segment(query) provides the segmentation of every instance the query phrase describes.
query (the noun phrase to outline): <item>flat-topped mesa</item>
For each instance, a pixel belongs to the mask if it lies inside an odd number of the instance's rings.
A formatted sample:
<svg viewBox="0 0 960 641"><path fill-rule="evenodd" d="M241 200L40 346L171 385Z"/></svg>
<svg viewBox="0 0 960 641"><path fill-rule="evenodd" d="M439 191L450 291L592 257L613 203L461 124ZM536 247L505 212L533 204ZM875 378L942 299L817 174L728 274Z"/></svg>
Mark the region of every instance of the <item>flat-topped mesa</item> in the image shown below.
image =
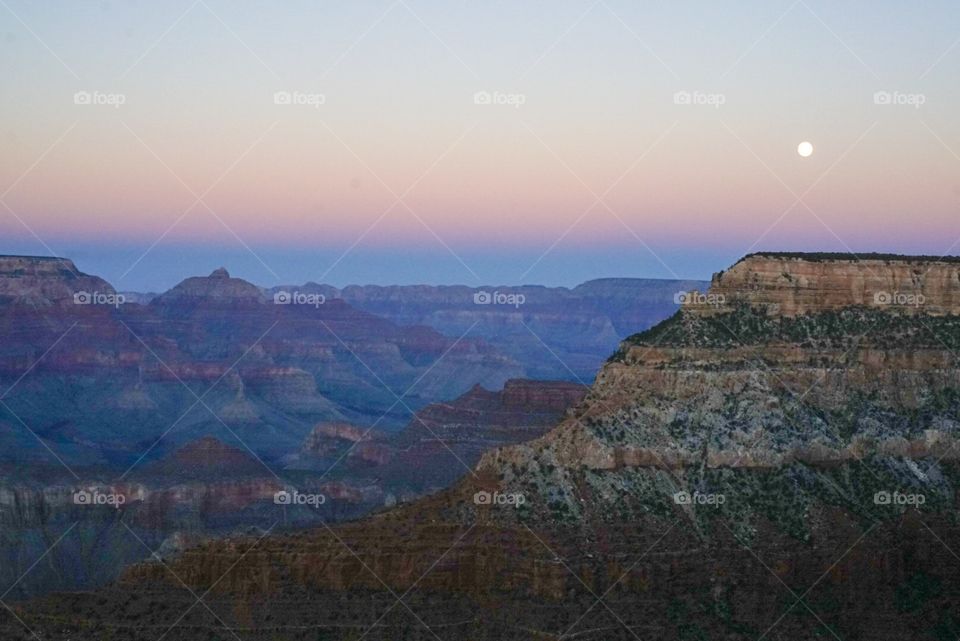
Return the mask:
<svg viewBox="0 0 960 641"><path fill-rule="evenodd" d="M764 308L769 315L790 317L856 306L895 310L899 313L940 315L960 314L960 257L904 256L884 254L785 253L759 253L746 256L728 270L714 274L707 294L690 294L685 297L683 309L707 315L721 313L738 304L746 304L756 308Z"/></svg>
<svg viewBox="0 0 960 641"><path fill-rule="evenodd" d="M101 278L80 272L70 259L56 257L3 255L0 258L0 303L24 304L31 306L70 305L74 304L74 295L82 292L104 294L112 294L116 292L111 285Z"/></svg>
<svg viewBox="0 0 960 641"><path fill-rule="evenodd" d="M64 276L74 275L79 273L71 259L57 257L9 255L0 255L0 275L6 276L25 275L54 274Z"/></svg>
<svg viewBox="0 0 960 641"><path fill-rule="evenodd" d="M537 381L525 379L511 379L505 382L501 395L504 408L523 410L530 412L563 412L568 408L576 405L585 395L588 390L584 385L566 381Z"/></svg>

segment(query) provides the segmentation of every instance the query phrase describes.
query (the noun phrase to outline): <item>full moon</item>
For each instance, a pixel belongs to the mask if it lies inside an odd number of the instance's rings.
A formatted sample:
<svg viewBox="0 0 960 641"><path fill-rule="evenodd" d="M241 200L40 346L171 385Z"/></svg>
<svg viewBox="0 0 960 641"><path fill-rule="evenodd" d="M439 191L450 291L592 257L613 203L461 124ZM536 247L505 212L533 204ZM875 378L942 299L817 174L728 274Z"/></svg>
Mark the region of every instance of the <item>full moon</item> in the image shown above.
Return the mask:
<svg viewBox="0 0 960 641"><path fill-rule="evenodd" d="M797 153L802 157L808 157L812 155L813 151L813 146L809 141L804 141L799 144L797 148Z"/></svg>

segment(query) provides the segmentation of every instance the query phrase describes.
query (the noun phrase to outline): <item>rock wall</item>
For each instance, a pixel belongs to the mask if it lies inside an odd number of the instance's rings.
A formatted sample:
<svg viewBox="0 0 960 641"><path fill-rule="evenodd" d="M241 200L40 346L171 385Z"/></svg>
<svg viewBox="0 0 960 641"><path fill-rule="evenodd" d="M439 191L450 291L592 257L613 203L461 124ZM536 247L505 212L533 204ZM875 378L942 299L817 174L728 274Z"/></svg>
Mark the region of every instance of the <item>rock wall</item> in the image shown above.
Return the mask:
<svg viewBox="0 0 960 641"><path fill-rule="evenodd" d="M714 275L708 292L716 298L699 303L693 298L687 308L705 313L722 313L723 306L741 302L766 308L770 314L789 316L833 310L849 306L871 306L897 309L899 313L940 315L960 313L960 262L946 258L920 257L878 258L865 255L859 259L848 256L812 259L789 254L756 254L744 258L729 269Z"/></svg>
<svg viewBox="0 0 960 641"><path fill-rule="evenodd" d="M0 303L5 302L31 306L74 305L74 293L81 292L107 294L115 294L114 288L101 278L79 272L72 261L64 258L48 257L0 256Z"/></svg>

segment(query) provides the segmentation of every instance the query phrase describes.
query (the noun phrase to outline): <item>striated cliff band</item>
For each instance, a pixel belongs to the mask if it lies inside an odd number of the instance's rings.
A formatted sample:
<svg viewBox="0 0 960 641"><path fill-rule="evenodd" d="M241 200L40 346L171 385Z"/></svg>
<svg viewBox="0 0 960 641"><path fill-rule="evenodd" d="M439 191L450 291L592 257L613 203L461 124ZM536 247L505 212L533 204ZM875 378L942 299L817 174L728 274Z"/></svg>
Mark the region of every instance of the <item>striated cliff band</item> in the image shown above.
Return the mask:
<svg viewBox="0 0 960 641"><path fill-rule="evenodd" d="M921 257L764 254L749 256L715 278L709 291L690 295L677 315L622 342L580 404L541 438L491 451L453 488L356 522L281 535L238 537L194 546L168 562L141 563L104 590L57 595L19 604L0 621L10 639L164 639L188 641L236 636L245 640L368 639L678 639L834 639L849 640L956 639L960 634L960 567L957 499L960 426L960 320L954 307L960 293L960 261ZM881 285L914 300L873 298Z"/></svg>
<svg viewBox="0 0 960 641"><path fill-rule="evenodd" d="M734 305L744 303L756 308L762 308L774 315L791 316L835 310L850 306L895 307L901 313L919 313L931 315L960 314L960 260L952 257L906 257L888 254L804 254L767 252L748 255L726 271L714 274L709 291L713 300ZM718 305L699 305L695 297L690 297L691 307L708 312L717 312Z"/></svg>

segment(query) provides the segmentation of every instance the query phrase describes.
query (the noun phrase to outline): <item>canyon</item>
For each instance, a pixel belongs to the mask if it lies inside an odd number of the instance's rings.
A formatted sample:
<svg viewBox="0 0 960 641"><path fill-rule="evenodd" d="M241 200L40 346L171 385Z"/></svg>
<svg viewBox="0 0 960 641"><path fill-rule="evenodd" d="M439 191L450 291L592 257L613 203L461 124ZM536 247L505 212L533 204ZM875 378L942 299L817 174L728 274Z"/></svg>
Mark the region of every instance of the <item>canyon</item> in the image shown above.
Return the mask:
<svg viewBox="0 0 960 641"><path fill-rule="evenodd" d="M313 305L278 304L262 289L219 268L206 277L190 277L165 293L132 301L101 278L80 272L68 258L0 257L0 446L0 580L17 587L9 595L18 596L104 584L130 563L148 558L153 550L174 550L217 536L268 529L303 527L320 519L343 520L440 490L450 484L488 448L540 435L583 395L579 383L525 381L523 366L481 338L443 335L426 326L401 326L332 298ZM345 440L332 438L337 457L318 457L305 442L336 423L378 435L386 442L361 443L340 461ZM297 486L330 499L318 509L277 508L275 493ZM76 494L123 497L123 505L77 505ZM44 565L24 572L69 528L70 538L48 554ZM441 437L413 433L429 424Z"/></svg>
<svg viewBox="0 0 960 641"><path fill-rule="evenodd" d="M886 258L866 268L850 258L769 254L745 258L668 320L623 340L583 399L543 436L491 449L451 488L346 524L204 542L166 561L138 564L102 590L51 596L20 605L4 620L11 638L28 638L27 627L50 639L196 639L236 634L245 639L564 639L758 639L949 639L960 635L960 564L951 546L957 535L957 433L960 426L960 381L956 353L960 321L951 311L960 263L921 257ZM856 279L871 271L879 283L923 293L931 313L865 300ZM321 430L309 443L327 438L355 440L358 433L338 427ZM743 292L729 283L762 283ZM820 302L819 288L830 289L829 302Z"/></svg>

